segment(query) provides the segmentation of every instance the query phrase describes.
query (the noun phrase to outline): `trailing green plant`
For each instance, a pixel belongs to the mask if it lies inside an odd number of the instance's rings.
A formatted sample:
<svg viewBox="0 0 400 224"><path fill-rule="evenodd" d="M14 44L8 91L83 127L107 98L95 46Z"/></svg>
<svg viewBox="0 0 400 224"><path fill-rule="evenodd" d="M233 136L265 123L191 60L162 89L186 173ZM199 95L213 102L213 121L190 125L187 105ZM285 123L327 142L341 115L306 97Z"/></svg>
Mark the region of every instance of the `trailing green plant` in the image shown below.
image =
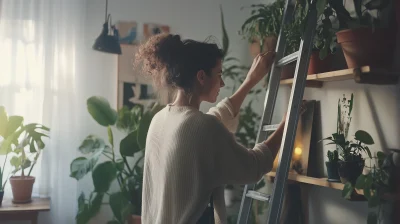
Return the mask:
<svg viewBox="0 0 400 224"><path fill-rule="evenodd" d="M251 15L243 24L239 33L250 42L253 42L255 38L259 41L260 45L260 52L262 52L265 40L265 38L269 36L273 36L278 37L280 30L284 11L284 7L285 3L283 0L278 0L268 5L264 4L254 4L250 6L251 10Z"/></svg>
<svg viewBox="0 0 400 224"><path fill-rule="evenodd" d="M367 132L362 130L358 130L355 134L354 140L348 141L345 139L344 134L335 133L331 136L322 140L329 140L328 145L332 144L336 145L340 156L342 161L348 162L353 161L363 161L362 153L366 153L370 159L372 156L369 147L366 145L370 145L375 144L371 136Z"/></svg>
<svg viewBox="0 0 400 224"><path fill-rule="evenodd" d="M371 211L369 212L367 220L367 224L375 224L380 223L380 218L383 213L383 209L382 207L387 201L384 195L389 193L394 192L394 181L393 174L395 169L395 165L393 163L393 154L386 155L382 152L378 152L377 157L373 157L378 163L372 166L370 161L370 173L360 175L357 179L355 186L353 186L350 182L346 183L344 188L342 192L343 197L349 199L355 189L363 190L364 195L368 202L368 206Z"/></svg>
<svg viewBox="0 0 400 224"><path fill-rule="evenodd" d="M46 148L42 138L47 137L50 130L49 128L43 125L35 123L31 123L24 125L22 116L8 116L4 107L0 107L0 136L2 136L3 140L0 145L0 154L6 157L4 161L2 169L0 169L0 184L4 179L4 174L5 166L9 153L14 155L10 160L10 164L15 168L9 173L13 175L20 171L23 178L25 175L25 169L30 168L27 175L29 177L43 149ZM8 174L5 181L1 186L0 191L3 191L8 178Z"/></svg>
<svg viewBox="0 0 400 224"><path fill-rule="evenodd" d="M88 197L82 192L78 199L78 211L76 218L76 223L87 223L98 213L105 195L109 195L109 205L115 218L107 223L125 223L128 217L133 214L140 215L141 211L141 198L143 178L143 167L142 162L146 145L146 138L149 126L153 117L162 107L156 104L153 107L144 109L140 105L130 109L125 107L118 111L111 108L109 103L104 97L92 96L87 101L87 108L89 113L96 122L107 129L108 137L108 142L97 136L93 135L89 135L84 139L78 150L84 155L73 160L70 166L70 176L79 181L88 174L91 173L94 189ZM126 132L126 136L119 142L119 153L116 152L116 144L114 140L113 128L115 127L122 131ZM119 189L113 192L110 188L113 183L117 183ZM134 165L128 163L128 158L136 158ZM105 159L105 161L98 164L100 158Z"/></svg>

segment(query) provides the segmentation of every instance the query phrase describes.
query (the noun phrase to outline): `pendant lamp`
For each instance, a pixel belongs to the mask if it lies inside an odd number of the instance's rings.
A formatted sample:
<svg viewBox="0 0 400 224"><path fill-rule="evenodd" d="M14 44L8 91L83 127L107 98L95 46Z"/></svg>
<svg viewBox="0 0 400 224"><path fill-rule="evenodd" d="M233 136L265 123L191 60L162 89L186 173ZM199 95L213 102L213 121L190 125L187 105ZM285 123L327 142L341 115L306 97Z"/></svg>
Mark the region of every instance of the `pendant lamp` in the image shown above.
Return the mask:
<svg viewBox="0 0 400 224"><path fill-rule="evenodd" d="M121 49L119 41L119 36L118 31L112 23L111 19L111 15L107 13L108 5L108 0L106 0L105 19L105 23L103 24L103 28L101 33L97 39L96 40L92 48L97 51L115 54L122 54ZM112 31L112 34L109 33L109 24Z"/></svg>

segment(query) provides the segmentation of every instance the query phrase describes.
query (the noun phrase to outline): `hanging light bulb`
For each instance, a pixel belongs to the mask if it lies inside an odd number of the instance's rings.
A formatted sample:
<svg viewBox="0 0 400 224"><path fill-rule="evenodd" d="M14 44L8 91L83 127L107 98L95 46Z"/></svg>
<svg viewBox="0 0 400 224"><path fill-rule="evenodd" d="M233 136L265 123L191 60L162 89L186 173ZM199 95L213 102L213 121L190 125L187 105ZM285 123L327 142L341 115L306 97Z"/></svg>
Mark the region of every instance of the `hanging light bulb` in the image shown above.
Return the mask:
<svg viewBox="0 0 400 224"><path fill-rule="evenodd" d="M111 15L107 13L108 7L108 0L106 0L105 22L103 26L102 32L96 40L92 48L97 51L115 54L122 54L121 49L119 41L119 37L118 30L111 23ZM110 22L110 23L113 35L109 35L109 20Z"/></svg>

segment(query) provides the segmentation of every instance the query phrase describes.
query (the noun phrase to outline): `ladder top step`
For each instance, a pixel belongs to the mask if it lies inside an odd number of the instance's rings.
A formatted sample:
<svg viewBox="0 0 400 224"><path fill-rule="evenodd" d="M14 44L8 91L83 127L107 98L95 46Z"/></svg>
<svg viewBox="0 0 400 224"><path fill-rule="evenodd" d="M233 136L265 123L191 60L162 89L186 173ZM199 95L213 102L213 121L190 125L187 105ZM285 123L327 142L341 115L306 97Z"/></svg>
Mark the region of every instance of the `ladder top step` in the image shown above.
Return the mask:
<svg viewBox="0 0 400 224"><path fill-rule="evenodd" d="M248 191L246 195L246 197L248 197L259 201L268 202L270 199L270 195L265 194L255 191Z"/></svg>
<svg viewBox="0 0 400 224"><path fill-rule="evenodd" d="M275 124L271 125L263 125L262 131L273 131L277 130L277 129L279 126L279 124Z"/></svg>
<svg viewBox="0 0 400 224"><path fill-rule="evenodd" d="M299 51L297 51L289 55L284 57L278 61L276 66L281 67L282 67L292 62L297 60L299 55Z"/></svg>

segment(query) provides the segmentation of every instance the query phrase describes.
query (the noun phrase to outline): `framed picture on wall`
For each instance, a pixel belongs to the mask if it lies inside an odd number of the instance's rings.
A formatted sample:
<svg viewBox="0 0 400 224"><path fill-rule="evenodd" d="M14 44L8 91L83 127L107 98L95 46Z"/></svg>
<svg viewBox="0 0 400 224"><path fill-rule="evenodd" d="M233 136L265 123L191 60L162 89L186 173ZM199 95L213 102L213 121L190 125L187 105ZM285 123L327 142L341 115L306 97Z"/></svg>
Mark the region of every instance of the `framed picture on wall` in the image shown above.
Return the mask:
<svg viewBox="0 0 400 224"><path fill-rule="evenodd" d="M309 100L306 104L306 110L299 119L297 127L296 134L292 156L291 165L289 172L305 175L307 175L309 161L309 157L311 140L312 130L314 115L316 100ZM276 171L278 164L278 155L274 162L273 171ZM270 132L268 135L272 134L274 132Z"/></svg>
<svg viewBox="0 0 400 224"><path fill-rule="evenodd" d="M136 44L137 42L137 23L134 21L119 21L117 24L117 28L119 32L119 40L120 44Z"/></svg>
<svg viewBox="0 0 400 224"><path fill-rule="evenodd" d="M122 54L118 56L118 86L117 101L118 103L117 108L121 108L124 106L131 108L137 104L148 106L156 102L164 105L168 103L170 98L167 90L156 91L153 87L152 80L144 76L138 68L135 68L133 63L134 61L135 54L139 46L137 45L121 45Z"/></svg>
<svg viewBox="0 0 400 224"><path fill-rule="evenodd" d="M158 24L152 23L145 23L143 28L144 28L143 32L145 40L154 35L156 35L162 33L169 33L170 31L170 27L165 25Z"/></svg>

